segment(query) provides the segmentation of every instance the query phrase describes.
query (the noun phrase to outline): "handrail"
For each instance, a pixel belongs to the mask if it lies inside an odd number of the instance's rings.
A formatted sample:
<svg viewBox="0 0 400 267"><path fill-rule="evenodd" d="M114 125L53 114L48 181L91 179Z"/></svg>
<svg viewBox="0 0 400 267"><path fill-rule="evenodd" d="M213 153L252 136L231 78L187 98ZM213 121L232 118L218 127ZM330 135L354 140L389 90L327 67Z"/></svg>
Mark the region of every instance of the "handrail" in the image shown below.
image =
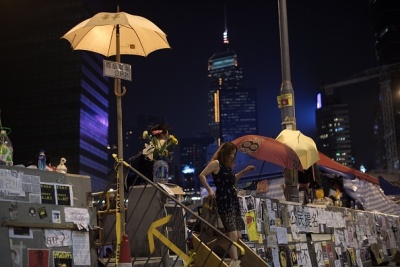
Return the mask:
<svg viewBox="0 0 400 267"><path fill-rule="evenodd" d="M168 198L174 202L178 206L179 206L196 218L198 220L205 224L209 227L213 228L213 229L218 235L219 236L226 239L229 243L231 243L237 247L240 251L241 255L244 255L245 251L242 246L232 240L226 235L207 221L196 214L190 209L181 203L179 201L176 197L172 196L165 191L161 186L156 183L155 183L146 177L141 173L134 168L129 164L127 162L123 161L124 166L128 167L128 168L134 172L143 179L156 188L167 198Z"/></svg>
<svg viewBox="0 0 400 267"><path fill-rule="evenodd" d="M131 200L130 196L134 187L131 187L125 198L130 200L124 210L129 210L126 217L126 224L131 226L133 218L138 230L130 234L129 238L135 239L139 235L143 235L143 229L147 229L148 234L154 234L149 242L157 242L162 244L165 248L162 255L156 255L159 260L165 262L172 259L167 252L175 253L176 257L174 262L167 265L170 266L179 266L179 260L184 261L184 266L188 266L199 257L201 256L198 252L200 248L190 245L193 232L187 227L185 218L189 216L197 221L196 223L212 228L217 236L226 240L230 247L233 246L237 247L239 254L244 256L245 250L239 243L232 241L229 237L186 206L182 204L178 198L168 193L163 187L149 179L125 161L121 161L125 168L136 174L134 185L138 179L142 179L144 183L141 188L135 187L135 195L131 196L138 203L129 203ZM167 211L156 211L155 218L150 218L150 210L154 210L154 206L150 206L150 203L143 203L144 192L147 190L154 192L148 196L156 203L168 203L167 207L181 211L173 215L174 219L166 219L163 214L161 219L156 219L160 217L159 212L164 213ZM98 218L102 236L106 230L102 228L101 220L104 215L112 215L114 210L110 207L109 194L107 194L106 201L106 210L98 211ZM185 229L185 244L183 249L180 240L173 240L179 235L178 230L169 235L170 230L174 228L176 223L180 229ZM148 251L147 259L145 265L153 260L155 255ZM227 248L222 258L217 257L218 262L223 263L228 253L229 248ZM107 239L101 239L100 245L109 244L110 233ZM91 194L94 196L103 196L104 192L98 192ZM143 261L143 256L133 256L133 261L138 260L140 257ZM112 232L115 227L115 221L110 227ZM200 241L203 246L207 246L206 242ZM146 214L138 218L137 214ZM160 231L156 227L162 227ZM133 248L133 243L129 245ZM208 253L212 253L210 248ZM154 223L148 223L149 220ZM153 243L148 245L152 247ZM135 218L131 217L135 214ZM106 262L113 262L109 260Z"/></svg>

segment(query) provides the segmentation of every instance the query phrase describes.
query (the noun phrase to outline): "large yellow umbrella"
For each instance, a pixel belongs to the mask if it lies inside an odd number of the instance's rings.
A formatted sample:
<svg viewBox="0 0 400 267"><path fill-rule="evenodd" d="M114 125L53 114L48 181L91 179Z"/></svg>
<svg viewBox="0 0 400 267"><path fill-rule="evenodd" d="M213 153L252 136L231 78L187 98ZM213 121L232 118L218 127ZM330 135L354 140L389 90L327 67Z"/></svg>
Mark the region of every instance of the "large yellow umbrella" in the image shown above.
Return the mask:
<svg viewBox="0 0 400 267"><path fill-rule="evenodd" d="M285 144L294 150L294 151L298 156L300 160L302 166L304 170L308 169L310 167L319 160L319 156L317 148L315 143L313 139L303 134L297 130L293 130L283 129L276 139L278 141Z"/></svg>
<svg viewBox="0 0 400 267"><path fill-rule="evenodd" d="M110 13L106 12L101 12L77 25L69 31L62 37L70 42L73 50L83 50L95 52L103 55L107 57L114 55L116 56L116 62L120 63L120 54L145 56L156 50L170 47L166 39L166 34L152 22L140 16L136 16L123 12ZM120 78L115 78L114 91L117 101L118 152L117 159L119 164L117 170L117 185L118 189L116 198L117 202L116 224L117 240L117 247L116 264L119 260L120 245L125 232L125 211L121 203L124 199L124 189L122 176L123 172L123 146L122 115L122 107L121 98L126 92L125 87L122 93Z"/></svg>
<svg viewBox="0 0 400 267"><path fill-rule="evenodd" d="M111 13L101 12L77 25L65 34L62 38L67 39L74 50L83 50L96 52L108 57L114 55L133 55L146 56L156 50L170 47L167 41L166 34L158 27L153 23L145 18L140 16L131 15L124 12ZM118 37L120 45L116 45Z"/></svg>

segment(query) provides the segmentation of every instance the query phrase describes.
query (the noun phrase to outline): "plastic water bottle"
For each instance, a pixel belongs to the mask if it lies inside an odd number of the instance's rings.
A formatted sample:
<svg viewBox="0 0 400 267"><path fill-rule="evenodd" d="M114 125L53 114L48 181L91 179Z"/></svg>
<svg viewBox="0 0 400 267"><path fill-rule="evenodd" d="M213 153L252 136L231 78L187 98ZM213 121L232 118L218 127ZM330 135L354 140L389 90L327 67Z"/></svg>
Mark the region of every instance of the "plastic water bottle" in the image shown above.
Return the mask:
<svg viewBox="0 0 400 267"><path fill-rule="evenodd" d="M38 169L41 170L46 170L46 157L45 152L46 151L42 150L39 152L38 159Z"/></svg>
<svg viewBox="0 0 400 267"><path fill-rule="evenodd" d="M12 144L9 138L5 129L6 128L1 128L0 131L0 165L4 165L11 166L13 165L13 149Z"/></svg>
<svg viewBox="0 0 400 267"><path fill-rule="evenodd" d="M158 160L154 162L153 169L153 181L157 183L168 183L168 175L169 167L167 162L163 160Z"/></svg>

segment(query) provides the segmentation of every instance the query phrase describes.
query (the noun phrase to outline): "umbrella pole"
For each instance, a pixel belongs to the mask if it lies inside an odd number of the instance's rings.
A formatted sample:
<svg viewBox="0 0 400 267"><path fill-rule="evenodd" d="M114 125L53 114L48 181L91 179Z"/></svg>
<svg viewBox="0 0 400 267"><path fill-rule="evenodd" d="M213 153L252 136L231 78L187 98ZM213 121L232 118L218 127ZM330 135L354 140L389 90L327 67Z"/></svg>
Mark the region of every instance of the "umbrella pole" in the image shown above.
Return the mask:
<svg viewBox="0 0 400 267"><path fill-rule="evenodd" d="M121 82L119 78L115 78L114 86L114 92L116 96L117 116L117 127L118 149L117 179L117 190L116 223L116 257L115 255L116 264L118 265L120 256L121 248L122 237L125 233L125 209L123 177L123 143L122 120L122 96L125 94L121 92ZM120 37L119 26L117 23L116 28L116 59L117 63L120 63ZM119 6L116 11L119 12Z"/></svg>
<svg viewBox="0 0 400 267"><path fill-rule="evenodd" d="M262 167L261 167L257 182L258 183L260 179L264 165L265 165L265 161L263 161Z"/></svg>

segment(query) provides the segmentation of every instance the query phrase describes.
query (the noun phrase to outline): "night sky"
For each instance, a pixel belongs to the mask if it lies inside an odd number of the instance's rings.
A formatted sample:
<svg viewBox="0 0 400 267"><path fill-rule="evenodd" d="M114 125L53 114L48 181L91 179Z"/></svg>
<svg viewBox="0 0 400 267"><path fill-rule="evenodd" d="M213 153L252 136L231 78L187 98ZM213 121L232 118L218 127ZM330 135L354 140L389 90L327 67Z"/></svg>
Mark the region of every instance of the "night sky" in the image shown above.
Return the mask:
<svg viewBox="0 0 400 267"><path fill-rule="evenodd" d="M132 82L123 82L129 91L123 99L123 119L125 127L135 123L137 114L146 113L165 117L170 125L175 136L180 137L191 137L207 131L207 60L222 47L223 40L222 35L225 27L224 16L224 6L226 6L228 34L231 47L238 54L238 63L242 67L244 76L244 87L253 87L258 89L258 106L259 134L275 138L281 130L281 115L276 102L282 80L281 73L278 7L278 0L261 1L257 0L236 1L125 1L101 0L96 2L105 5L97 11L115 12L118 4L121 11L149 19L164 31L172 48L155 51L146 58L137 56L122 56L121 61L132 65ZM317 88L322 85L336 82L376 66L374 50L372 23L369 16L368 1L364 0L307 0L301 1L287 0L291 73L291 77L295 95L297 129L312 137L316 137L315 121L316 97ZM368 166L372 163L373 147L366 145L372 143L372 126L379 87L377 79L361 84L339 88L335 90L342 100L350 104L351 128L354 154L358 165L362 163Z"/></svg>

